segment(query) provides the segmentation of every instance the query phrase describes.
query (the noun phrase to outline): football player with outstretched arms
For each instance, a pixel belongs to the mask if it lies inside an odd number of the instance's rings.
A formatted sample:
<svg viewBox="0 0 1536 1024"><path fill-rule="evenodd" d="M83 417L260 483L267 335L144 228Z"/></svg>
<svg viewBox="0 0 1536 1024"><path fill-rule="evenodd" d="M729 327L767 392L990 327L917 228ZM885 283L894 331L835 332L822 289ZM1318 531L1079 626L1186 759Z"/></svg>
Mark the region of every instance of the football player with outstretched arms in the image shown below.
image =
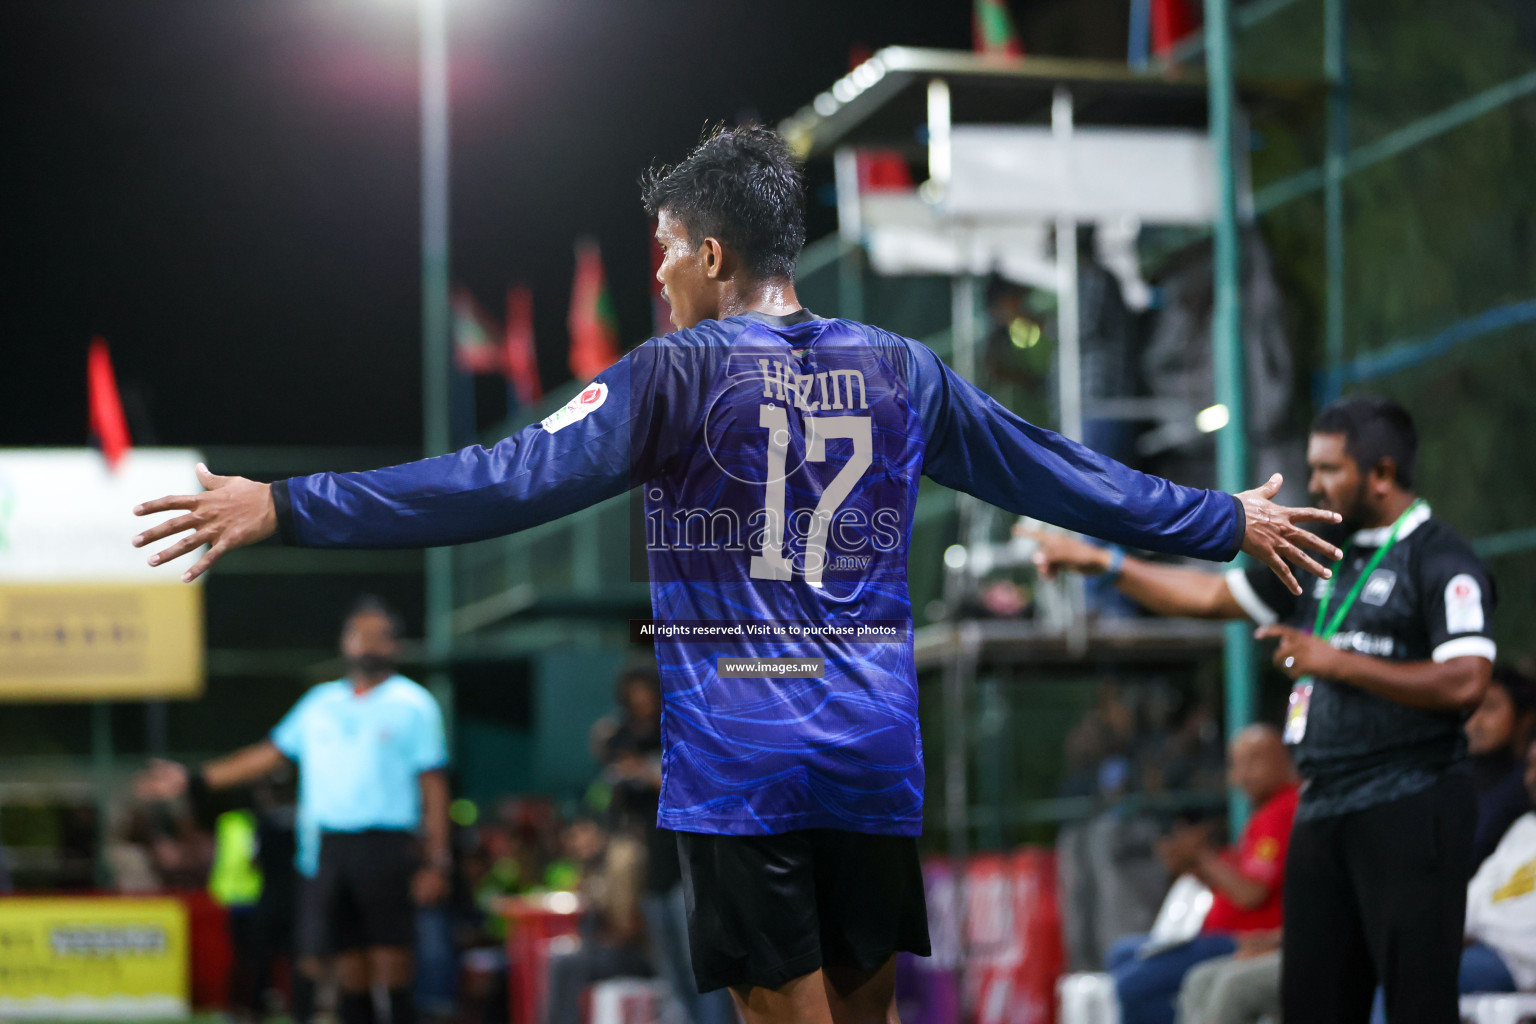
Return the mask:
<svg viewBox="0 0 1536 1024"><path fill-rule="evenodd" d="M203 474L205 493L146 501L138 513L181 512L134 538L139 547L180 534L152 565L208 545L186 579L205 573L227 550L277 534L287 543L315 547L417 547L463 543L521 530L642 487L654 620L677 627L655 643L664 698L661 827L676 831L685 878L695 976L702 991L730 987L749 1023L892 1021L895 953L929 951L919 856L923 778L905 565L921 475L1013 511L1125 544L1226 562L1242 549L1272 567L1288 592L1300 592L1287 562L1327 575L1309 552L1337 558L1337 550L1299 525L1338 518L1325 510L1283 508L1271 501L1280 479L1239 495L1188 488L1134 471L1012 414L954 372L924 345L865 324L816 316L797 300L792 273L804 241L802 170L774 132L754 126L712 131L682 163L647 175L643 195L665 257L657 273L677 331L639 346L591 382L563 409L497 444L365 473L325 473L269 483Z"/></svg>

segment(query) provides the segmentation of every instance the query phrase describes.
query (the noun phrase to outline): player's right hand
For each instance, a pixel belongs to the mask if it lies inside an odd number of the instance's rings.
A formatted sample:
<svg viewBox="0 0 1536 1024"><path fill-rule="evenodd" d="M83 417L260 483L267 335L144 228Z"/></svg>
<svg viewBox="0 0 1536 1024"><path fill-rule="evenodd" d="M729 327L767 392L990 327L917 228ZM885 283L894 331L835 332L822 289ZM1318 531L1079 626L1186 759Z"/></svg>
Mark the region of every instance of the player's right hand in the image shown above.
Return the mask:
<svg viewBox="0 0 1536 1024"><path fill-rule="evenodd" d="M187 791L188 783L188 773L186 767L178 763L162 759L153 759L148 767L136 775L133 782L133 791L138 799L146 801L169 801L177 798Z"/></svg>
<svg viewBox="0 0 1536 1024"><path fill-rule="evenodd" d="M1065 571L1093 575L1106 571L1110 563L1110 552L1106 549L1087 542L1071 534L1047 531L1018 524L1013 529L1013 535L1034 540L1038 546L1032 557L1033 564L1043 579L1054 579L1057 573Z"/></svg>
<svg viewBox="0 0 1536 1024"><path fill-rule="evenodd" d="M1293 595L1301 596L1302 590L1288 562L1324 579L1331 578L1332 572L1320 564L1305 551L1304 547L1335 561L1342 559L1342 552L1330 542L1298 525L1305 522L1339 523L1342 519L1338 513L1316 508L1294 508L1279 505L1272 501L1283 481L1281 474L1277 473L1259 487L1234 495L1242 504L1246 519L1246 528L1241 550L1269 567Z"/></svg>
<svg viewBox="0 0 1536 1024"><path fill-rule="evenodd" d="M196 475L206 490L200 495L165 496L134 507L134 514L140 516L171 510L184 510L186 514L159 524L133 538L134 547L142 547L155 541L188 531L193 532L148 559L150 565L160 565L207 544L209 549L197 563L181 577L184 582L191 582L203 574L228 550L262 541L277 531L277 518L270 485L235 476L217 476L199 462Z"/></svg>

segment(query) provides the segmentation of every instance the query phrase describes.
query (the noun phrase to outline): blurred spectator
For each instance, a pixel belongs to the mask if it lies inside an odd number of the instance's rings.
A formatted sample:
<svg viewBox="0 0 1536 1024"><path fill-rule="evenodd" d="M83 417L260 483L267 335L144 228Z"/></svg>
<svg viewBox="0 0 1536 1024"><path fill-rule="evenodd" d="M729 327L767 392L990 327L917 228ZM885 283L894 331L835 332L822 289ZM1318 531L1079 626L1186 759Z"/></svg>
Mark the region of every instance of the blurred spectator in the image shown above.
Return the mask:
<svg viewBox="0 0 1536 1024"><path fill-rule="evenodd" d="M1149 792L1219 791L1223 785L1226 767L1216 716L1209 702L1197 699L1189 702L1174 716L1177 724L1171 732L1155 732L1140 745L1143 787Z"/></svg>
<svg viewBox="0 0 1536 1024"><path fill-rule="evenodd" d="M1192 874L1213 891L1214 898L1199 935L1187 942L1155 951L1147 946L1148 936L1135 934L1118 941L1108 956L1108 968L1115 978L1123 1024L1172 1024L1175 1000L1186 973L1197 963L1236 952L1238 939L1251 933L1276 932L1281 924L1281 894L1285 855L1298 797L1297 774L1277 730L1264 724L1245 728L1231 743L1230 782L1244 792L1255 808L1235 850L1224 853L1213 847L1206 827L1181 826L1158 844L1158 853L1171 875Z"/></svg>
<svg viewBox="0 0 1536 1024"><path fill-rule="evenodd" d="M496 941L505 940L507 930L506 921L499 910L499 901L506 897L521 895L540 887L540 873L536 861L536 851L507 825L499 822L492 822L480 827L477 834L477 847L466 860L466 879L476 905L485 915L484 929Z"/></svg>
<svg viewBox="0 0 1536 1024"><path fill-rule="evenodd" d="M1231 955L1196 965L1187 975L1179 995L1179 1021L1183 1024L1254 1024L1266 1020L1278 1020L1280 1012L1280 932L1256 932L1239 938L1237 950Z"/></svg>
<svg viewBox="0 0 1536 1024"><path fill-rule="evenodd" d="M646 850L646 882L642 904L652 961L673 991L689 1024L721 1024L734 1018L729 991L722 990L700 995L692 972L680 862L674 832L656 827L661 785L661 734L662 700L659 680L652 665L628 668L618 680L615 697L621 711L603 742L604 775L611 787L610 816L616 830L639 838Z"/></svg>
<svg viewBox="0 0 1536 1024"><path fill-rule="evenodd" d="M1066 772L1059 794L1064 797L1095 796L1107 806L1089 820L1065 825L1058 834L1057 866L1068 966L1073 971L1095 970L1103 965L1113 942L1121 936L1150 929L1168 887L1169 874L1155 854L1155 844L1163 829L1162 823L1122 802L1127 793L1209 789L1215 793L1221 785L1222 761L1213 717L1205 701L1187 701L1181 714L1170 711L1180 698L1168 687L1149 683L1130 689L1109 681L1098 688L1094 707L1069 731L1064 745ZM1180 724L1171 732L1166 728L1171 717Z"/></svg>
<svg viewBox="0 0 1536 1024"><path fill-rule="evenodd" d="M1511 825L1491 855L1482 864L1468 887L1466 938L1469 943L1463 952L1460 975L1460 992L1536 991L1536 812L1526 812ZM1527 748L1523 772L1523 783L1530 801L1536 802L1536 743Z"/></svg>
<svg viewBox="0 0 1536 1024"><path fill-rule="evenodd" d="M977 589L970 593L961 601L957 614L958 618L1004 619L1018 619L1033 613L1033 595L1028 589L1012 579L995 577L982 582Z"/></svg>
<svg viewBox="0 0 1536 1024"><path fill-rule="evenodd" d="M643 948L644 935L640 906L645 879L645 850L639 841L625 836L608 837L594 819L582 817L568 826L566 842L568 853L582 868L578 890L584 908L577 947L551 956L545 1024L581 1024L581 994L588 986L616 977L648 977L652 973Z"/></svg>
<svg viewBox="0 0 1536 1024"><path fill-rule="evenodd" d="M1055 403L1050 388L1056 344L1046 326L1029 308L1029 290L994 273L987 281L984 298L989 324L983 347L985 365L990 385L988 390L999 402L1032 422L1052 422L1055 418Z"/></svg>
<svg viewBox="0 0 1536 1024"><path fill-rule="evenodd" d="M151 813L148 808L136 806L131 808L117 833L110 838L104 852L115 891L126 894L141 894L154 892L161 888L161 882L153 867L150 852L153 836Z"/></svg>
<svg viewBox="0 0 1536 1024"><path fill-rule="evenodd" d="M1152 853L1158 830L1154 822L1128 814L1118 803L1132 783L1129 754L1135 743L1136 717L1119 685L1109 681L1097 688L1094 705L1069 732L1064 743L1067 767L1061 790L1062 797L1094 796L1110 806L1089 820L1064 824L1057 841L1058 888L1061 893L1064 939L1070 969L1091 970L1101 966L1111 937L1149 927L1168 880Z"/></svg>
<svg viewBox="0 0 1536 1024"><path fill-rule="evenodd" d="M207 888L216 901L229 908L229 931L235 955L230 986L232 1008L258 1020L264 1015L277 962L282 958L294 963L298 875L295 866L297 847L292 769L284 764L274 775L223 801L208 799L206 794L192 805L192 821L213 834L216 850Z"/></svg>
<svg viewBox="0 0 1536 1024"><path fill-rule="evenodd" d="M1536 721L1536 687L1531 680L1506 664L1495 665L1489 689L1464 726L1468 744L1468 761L1477 795L1478 814L1472 863L1479 865L1490 855L1512 823L1533 807L1523 782L1525 749Z"/></svg>

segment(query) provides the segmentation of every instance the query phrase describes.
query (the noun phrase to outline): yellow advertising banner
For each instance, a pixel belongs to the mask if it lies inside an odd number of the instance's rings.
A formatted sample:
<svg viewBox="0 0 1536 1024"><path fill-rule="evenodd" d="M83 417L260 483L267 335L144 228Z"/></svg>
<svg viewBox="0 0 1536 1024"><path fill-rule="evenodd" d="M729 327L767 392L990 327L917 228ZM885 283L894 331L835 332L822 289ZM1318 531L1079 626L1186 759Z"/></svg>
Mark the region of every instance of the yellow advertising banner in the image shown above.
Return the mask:
<svg viewBox="0 0 1536 1024"><path fill-rule="evenodd" d="M56 585L0 582L0 700L95 700L148 697L195 697L202 693L204 676L204 612L201 588L186 586L147 586L108 583Z"/></svg>
<svg viewBox="0 0 1536 1024"><path fill-rule="evenodd" d="M91 898L13 898L0 898L0 1019L134 1020L180 1018L189 1015L189 955L187 914L182 903L173 899L123 897Z"/></svg>
<svg viewBox="0 0 1536 1024"><path fill-rule="evenodd" d="M195 697L201 694L206 667L202 586L181 584L180 576L199 556L193 551L159 568L146 565L148 552L131 547L132 536L175 512L142 519L132 515L134 504L155 496L198 492L196 451L173 449L134 449L114 469L94 450L64 449L0 449L0 699L41 701Z"/></svg>

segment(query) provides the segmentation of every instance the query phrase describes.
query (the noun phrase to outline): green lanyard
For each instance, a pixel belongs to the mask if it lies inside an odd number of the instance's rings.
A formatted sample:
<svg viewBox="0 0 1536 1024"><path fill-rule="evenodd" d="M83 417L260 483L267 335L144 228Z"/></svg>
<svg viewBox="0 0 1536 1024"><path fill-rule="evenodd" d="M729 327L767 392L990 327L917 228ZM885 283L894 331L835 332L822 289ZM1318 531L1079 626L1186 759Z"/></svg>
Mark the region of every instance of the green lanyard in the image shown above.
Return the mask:
<svg viewBox="0 0 1536 1024"><path fill-rule="evenodd" d="M1319 604L1314 633L1326 641L1336 633L1368 579L1394 545L1403 524L1415 510L1424 504L1423 499L1416 499L1395 521L1385 542L1370 559L1325 629L1324 624L1334 588L1330 581L1323 599ZM1347 558L1351 547L1347 543L1338 563L1333 568L1335 577Z"/></svg>

